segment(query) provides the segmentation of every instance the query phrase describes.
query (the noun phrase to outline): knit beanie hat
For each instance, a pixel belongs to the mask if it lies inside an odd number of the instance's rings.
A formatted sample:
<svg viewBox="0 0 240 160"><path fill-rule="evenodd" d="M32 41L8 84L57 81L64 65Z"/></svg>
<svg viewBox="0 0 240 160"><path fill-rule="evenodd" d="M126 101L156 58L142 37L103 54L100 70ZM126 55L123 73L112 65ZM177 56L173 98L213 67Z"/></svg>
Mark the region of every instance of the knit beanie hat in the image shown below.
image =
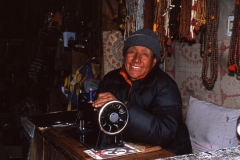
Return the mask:
<svg viewBox="0 0 240 160"><path fill-rule="evenodd" d="M128 48L132 46L143 46L148 48L152 50L158 62L160 58L160 43L158 37L152 30L148 29L140 29L133 33L125 40L123 50L123 54L124 58L126 54Z"/></svg>

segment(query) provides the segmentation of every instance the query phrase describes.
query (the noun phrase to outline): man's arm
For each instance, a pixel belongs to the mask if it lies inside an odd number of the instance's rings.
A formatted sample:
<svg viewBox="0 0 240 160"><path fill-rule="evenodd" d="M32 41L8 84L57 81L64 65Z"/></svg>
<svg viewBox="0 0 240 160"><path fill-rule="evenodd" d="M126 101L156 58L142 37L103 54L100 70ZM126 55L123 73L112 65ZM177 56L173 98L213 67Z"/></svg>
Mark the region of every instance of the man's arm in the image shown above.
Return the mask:
<svg viewBox="0 0 240 160"><path fill-rule="evenodd" d="M154 98L152 103L150 107L150 112L140 107L129 102L125 105L129 108L130 119L125 131L133 137L144 142L162 146L166 145L171 141L172 141L176 134L177 129L179 124L182 119L181 118L182 110L181 112L182 107L180 94L178 90L172 83L169 87L166 87L159 93Z"/></svg>

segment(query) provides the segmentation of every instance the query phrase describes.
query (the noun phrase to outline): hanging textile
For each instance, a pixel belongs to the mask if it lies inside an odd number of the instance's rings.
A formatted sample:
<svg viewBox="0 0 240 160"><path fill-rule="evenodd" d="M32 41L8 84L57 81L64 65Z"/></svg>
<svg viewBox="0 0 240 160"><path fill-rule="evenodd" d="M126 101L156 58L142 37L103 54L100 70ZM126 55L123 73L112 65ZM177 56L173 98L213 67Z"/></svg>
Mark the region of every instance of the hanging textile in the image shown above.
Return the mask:
<svg viewBox="0 0 240 160"><path fill-rule="evenodd" d="M29 69L28 76L28 78L32 80L35 83L40 85L44 87L48 87L51 83L51 75L49 71L48 72L48 68L44 60L40 58L35 58L32 63Z"/></svg>
<svg viewBox="0 0 240 160"><path fill-rule="evenodd" d="M121 32L119 31L104 31L103 34L103 72L102 76L103 76L110 71L121 67L123 63L123 56L122 52L123 46L123 37Z"/></svg>
<svg viewBox="0 0 240 160"><path fill-rule="evenodd" d="M79 91L84 89L84 83L87 79L91 79L100 80L100 64L93 58L94 59L89 59L78 69L77 69L75 74L72 74L65 78L64 83L64 88L65 92L67 95L68 106L67 107L67 111L78 108L77 107Z"/></svg>
<svg viewBox="0 0 240 160"><path fill-rule="evenodd" d="M124 39L125 39L132 33L143 28L144 26L144 0L126 0L126 4L127 14L125 18L125 22Z"/></svg>

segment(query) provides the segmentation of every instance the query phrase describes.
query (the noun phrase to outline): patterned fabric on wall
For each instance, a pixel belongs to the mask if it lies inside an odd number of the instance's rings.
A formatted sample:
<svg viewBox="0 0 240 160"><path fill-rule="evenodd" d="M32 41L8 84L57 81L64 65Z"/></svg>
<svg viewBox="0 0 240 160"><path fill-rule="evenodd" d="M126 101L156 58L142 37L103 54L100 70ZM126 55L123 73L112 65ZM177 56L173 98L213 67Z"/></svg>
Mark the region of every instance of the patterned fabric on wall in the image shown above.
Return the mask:
<svg viewBox="0 0 240 160"><path fill-rule="evenodd" d="M104 31L103 34L103 73L102 77L103 76L110 71L121 67L123 63L123 54L122 56L123 42L124 44L122 33L119 31Z"/></svg>
<svg viewBox="0 0 240 160"><path fill-rule="evenodd" d="M236 76L230 76L228 70L227 65L228 59L229 45L230 43L228 39L224 41L218 41L219 51L219 56L218 77L213 90L209 91L205 87L202 83L201 75L202 69L202 63L203 61L200 55L200 44L195 44L191 46L185 43L176 43L178 42L173 43L173 54L171 57L167 57L165 61L165 65L166 71L177 83L181 93L183 104L183 112L184 120L186 117L187 109L190 95L201 100L214 103L228 108L240 108L240 80L237 80Z"/></svg>

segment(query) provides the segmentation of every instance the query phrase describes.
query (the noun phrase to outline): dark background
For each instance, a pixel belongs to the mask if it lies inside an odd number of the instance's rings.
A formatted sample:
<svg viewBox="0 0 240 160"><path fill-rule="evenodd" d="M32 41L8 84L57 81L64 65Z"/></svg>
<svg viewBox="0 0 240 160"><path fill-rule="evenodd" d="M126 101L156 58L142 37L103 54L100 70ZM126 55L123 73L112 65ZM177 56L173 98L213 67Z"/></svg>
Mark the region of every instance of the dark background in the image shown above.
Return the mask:
<svg viewBox="0 0 240 160"><path fill-rule="evenodd" d="M88 47L83 53L92 56L99 56L101 51L100 44L101 21L99 17L101 16L101 0L14 0L1 0L0 3L0 149L0 159L9 159L4 146L22 146L21 135L22 128L21 123L21 117L28 116L41 113L45 113L49 111L50 97L62 105L60 110L66 110L66 104L60 92L59 87L64 84L61 81L64 77L59 76L64 72L65 77L71 72L71 67L65 68L65 70L56 70L55 65L55 61L58 43L64 31L76 32L78 39L88 39ZM38 83L29 78L29 70L31 66L36 58L41 58L44 62L44 69L41 69L38 76ZM61 12L61 23L53 22L53 27L49 27L52 16L57 12ZM63 51L68 53L72 50L69 48L63 48Z"/></svg>

